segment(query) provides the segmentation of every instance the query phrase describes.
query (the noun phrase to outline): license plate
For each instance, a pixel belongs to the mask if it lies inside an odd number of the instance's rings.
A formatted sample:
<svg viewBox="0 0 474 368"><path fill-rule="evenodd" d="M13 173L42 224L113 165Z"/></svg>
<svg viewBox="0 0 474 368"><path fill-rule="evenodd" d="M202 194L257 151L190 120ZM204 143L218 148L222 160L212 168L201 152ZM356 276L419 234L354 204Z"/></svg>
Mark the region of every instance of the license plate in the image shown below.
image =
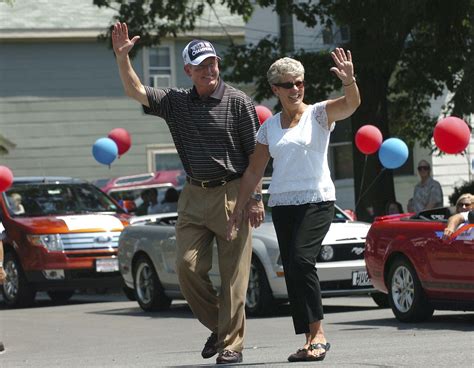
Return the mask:
<svg viewBox="0 0 474 368"><path fill-rule="evenodd" d="M97 259L96 262L96 271L99 272L112 272L119 271L119 267L118 260L117 258L114 258L110 259Z"/></svg>
<svg viewBox="0 0 474 368"><path fill-rule="evenodd" d="M353 272L352 273L352 286L370 286L371 282L367 272L365 271L355 271Z"/></svg>

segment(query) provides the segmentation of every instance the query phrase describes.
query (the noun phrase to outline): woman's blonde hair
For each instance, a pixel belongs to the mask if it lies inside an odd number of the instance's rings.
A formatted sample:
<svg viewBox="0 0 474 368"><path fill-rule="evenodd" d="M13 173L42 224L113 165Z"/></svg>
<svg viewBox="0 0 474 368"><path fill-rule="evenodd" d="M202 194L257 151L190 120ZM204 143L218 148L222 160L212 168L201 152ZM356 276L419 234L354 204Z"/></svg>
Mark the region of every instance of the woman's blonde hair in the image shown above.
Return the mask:
<svg viewBox="0 0 474 368"><path fill-rule="evenodd" d="M456 202L456 207L462 200L467 199L469 200L471 204L474 202L474 196L472 194L468 193L465 193L460 195Z"/></svg>
<svg viewBox="0 0 474 368"><path fill-rule="evenodd" d="M290 75L296 77L304 76L305 71L302 63L294 59L288 57L284 57L277 60L272 64L267 72L267 80L270 85L281 82L282 76L286 75Z"/></svg>

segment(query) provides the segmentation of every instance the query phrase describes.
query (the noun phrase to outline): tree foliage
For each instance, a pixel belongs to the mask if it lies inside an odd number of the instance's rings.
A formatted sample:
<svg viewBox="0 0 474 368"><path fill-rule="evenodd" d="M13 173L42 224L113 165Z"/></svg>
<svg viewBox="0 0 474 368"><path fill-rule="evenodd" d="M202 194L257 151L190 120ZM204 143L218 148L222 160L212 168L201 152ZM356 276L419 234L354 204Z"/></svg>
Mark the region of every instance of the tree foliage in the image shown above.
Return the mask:
<svg viewBox="0 0 474 368"><path fill-rule="evenodd" d="M440 97L448 90L451 97L444 110L465 119L473 112L474 100L474 0L459 0L455 2L443 0L323 0L316 1L248 0L219 0L233 12L248 20L255 5L267 7L279 14L291 14L309 27L343 25L350 29L350 41L340 46L351 50L354 58L356 74L362 98L362 104L351 119L353 135L362 126L369 123L378 125L385 139L392 136L400 137L411 147L417 142L424 147L435 149L432 145L432 132L438 116L429 115L432 98ZM332 62L327 49L316 53L297 49L289 55L283 55L279 38L266 37L254 45L231 45L222 66L227 69L229 81L253 83L255 87L255 100L259 101L270 96L271 92L265 78L269 65L279 57L292 56L302 61L306 68L306 100L312 102L327 98L330 93L340 88L338 81L329 71ZM161 38L192 30L205 7L217 5L215 0L180 0L172 1L142 0L130 1L93 0L96 5L110 7L119 4L117 19L129 23L130 34L142 36L139 47L157 45ZM367 158L353 147L356 198L361 207L356 209L360 215L365 207L373 205L377 214L382 213L385 201L395 199L392 171L383 169L375 156ZM373 188L364 198L357 198L363 183L374 183Z"/></svg>

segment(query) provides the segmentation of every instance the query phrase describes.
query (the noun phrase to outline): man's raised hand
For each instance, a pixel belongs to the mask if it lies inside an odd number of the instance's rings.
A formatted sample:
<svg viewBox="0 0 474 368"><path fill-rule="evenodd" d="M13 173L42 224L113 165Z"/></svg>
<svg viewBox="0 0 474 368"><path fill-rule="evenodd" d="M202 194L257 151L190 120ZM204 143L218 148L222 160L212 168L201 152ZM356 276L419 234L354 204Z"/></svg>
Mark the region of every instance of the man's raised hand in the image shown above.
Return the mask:
<svg viewBox="0 0 474 368"><path fill-rule="evenodd" d="M128 28L126 23L117 22L113 27L112 36L112 42L114 51L117 57L123 57L127 55L136 43L140 38L140 36L135 36L130 41L128 34Z"/></svg>

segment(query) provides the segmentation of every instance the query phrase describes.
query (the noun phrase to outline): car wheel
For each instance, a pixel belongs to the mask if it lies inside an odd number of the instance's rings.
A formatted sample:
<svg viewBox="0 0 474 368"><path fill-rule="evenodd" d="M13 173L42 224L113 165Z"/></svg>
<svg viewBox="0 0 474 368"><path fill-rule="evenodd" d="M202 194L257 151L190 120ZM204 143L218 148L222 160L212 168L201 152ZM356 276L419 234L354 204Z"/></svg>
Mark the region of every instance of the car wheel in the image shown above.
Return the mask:
<svg viewBox="0 0 474 368"><path fill-rule="evenodd" d="M73 290L56 290L52 291L48 291L47 293L51 300L56 303L64 303L66 302L74 295L75 291Z"/></svg>
<svg viewBox="0 0 474 368"><path fill-rule="evenodd" d="M382 308L389 308L390 306L388 295L383 293L375 292L370 294L373 300L377 305L378 306Z"/></svg>
<svg viewBox="0 0 474 368"><path fill-rule="evenodd" d="M122 290L127 298L127 299L131 301L135 301L137 300L136 298L135 291L134 289L124 285L122 288Z"/></svg>
<svg viewBox="0 0 474 368"><path fill-rule="evenodd" d="M262 316L270 313L273 309L275 305L272 294L264 268L259 260L257 256L253 255L250 270L249 281L246 299L246 311L248 315L255 316Z"/></svg>
<svg viewBox="0 0 474 368"><path fill-rule="evenodd" d="M4 258L4 271L6 272L7 276L2 288L2 292L6 305L10 307L27 307L32 305L34 301L36 292L35 288L28 283L24 274L20 263L16 257L12 252L6 252Z"/></svg>
<svg viewBox="0 0 474 368"><path fill-rule="evenodd" d="M143 310L148 311L160 311L169 309L172 300L168 297L166 295L153 265L150 259L145 256L140 256L135 263L134 282L136 299Z"/></svg>
<svg viewBox="0 0 474 368"><path fill-rule="evenodd" d="M388 278L389 300L390 305L395 316L400 322L418 322L426 320L432 316L434 309L427 300L420 282L415 270L411 263L407 259L399 258L391 265Z"/></svg>

